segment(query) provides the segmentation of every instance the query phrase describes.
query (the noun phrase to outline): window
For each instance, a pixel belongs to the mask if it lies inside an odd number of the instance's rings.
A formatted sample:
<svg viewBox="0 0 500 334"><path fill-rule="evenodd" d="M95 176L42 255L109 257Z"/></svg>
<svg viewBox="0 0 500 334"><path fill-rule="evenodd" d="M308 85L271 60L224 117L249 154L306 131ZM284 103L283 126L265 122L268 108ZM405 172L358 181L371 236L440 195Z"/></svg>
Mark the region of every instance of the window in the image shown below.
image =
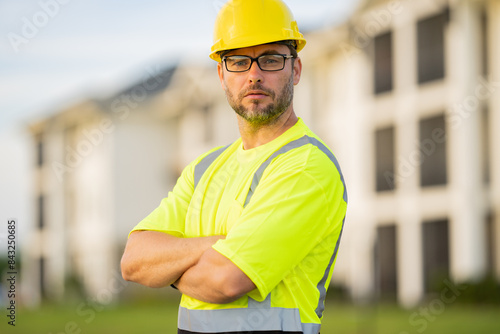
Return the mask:
<svg viewBox="0 0 500 334"><path fill-rule="evenodd" d="M424 287L426 292L431 292L438 291L443 282L443 280L449 277L449 246L448 219L434 221L424 222L422 226L422 230L423 242L422 247L423 251L424 277Z"/></svg>
<svg viewBox="0 0 500 334"><path fill-rule="evenodd" d="M418 81L420 84L439 79L443 79L445 76L445 26L449 19L449 13L447 12L428 18L419 21L417 26L418 60Z"/></svg>
<svg viewBox="0 0 500 334"><path fill-rule="evenodd" d="M481 129L480 133L481 139L481 151L482 169L483 181L485 184L489 184L491 179L490 164L490 151L491 147L490 142L489 119L489 108L484 108L482 112L481 123Z"/></svg>
<svg viewBox="0 0 500 334"><path fill-rule="evenodd" d="M443 185L447 184L447 170L446 147L446 135L445 118L443 114L435 117L424 119L420 121L420 136L419 147L421 163L420 168L420 179L422 187L428 186Z"/></svg>
<svg viewBox="0 0 500 334"><path fill-rule="evenodd" d="M396 254L397 250L396 233L396 225L389 225L387 226L381 226L377 228L377 240L375 248L375 270L376 288L378 296L385 299L390 298L395 299L397 296L397 258Z"/></svg>
<svg viewBox="0 0 500 334"><path fill-rule="evenodd" d="M496 247L498 247L495 241L495 234L494 217L493 212L490 211L486 217L486 245L487 266L487 270L489 274L495 274L496 252Z"/></svg>
<svg viewBox="0 0 500 334"><path fill-rule="evenodd" d="M45 272L46 270L45 265L46 267L45 259L42 257L40 257L38 263L39 261L39 276L40 292L41 298L44 299L47 297L45 286L46 286L45 281Z"/></svg>
<svg viewBox="0 0 500 334"><path fill-rule="evenodd" d="M488 76L489 68L489 48L488 41L489 37L488 26L488 14L484 11L483 10L481 17L481 33L482 55L482 72L484 76Z"/></svg>
<svg viewBox="0 0 500 334"><path fill-rule="evenodd" d="M392 32L389 32L375 37L374 42L374 93L377 94L393 90L393 66L392 43Z"/></svg>
<svg viewBox="0 0 500 334"><path fill-rule="evenodd" d="M395 190L395 174L394 143L394 127L388 127L390 128L380 129L375 132L376 158L376 188L377 192Z"/></svg>
<svg viewBox="0 0 500 334"><path fill-rule="evenodd" d="M43 229L45 224L44 213L45 200L43 195L40 195L38 198L38 225L39 229Z"/></svg>
<svg viewBox="0 0 500 334"><path fill-rule="evenodd" d="M43 158L43 150L44 152L43 139L41 135L36 137L36 162L38 167L41 167L43 164L44 163Z"/></svg>

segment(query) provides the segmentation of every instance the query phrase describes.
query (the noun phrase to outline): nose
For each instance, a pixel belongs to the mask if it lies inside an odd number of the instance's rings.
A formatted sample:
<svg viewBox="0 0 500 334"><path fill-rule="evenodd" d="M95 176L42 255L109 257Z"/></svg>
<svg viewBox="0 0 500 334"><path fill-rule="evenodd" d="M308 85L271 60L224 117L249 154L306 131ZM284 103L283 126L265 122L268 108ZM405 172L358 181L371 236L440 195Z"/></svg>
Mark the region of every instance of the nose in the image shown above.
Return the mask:
<svg viewBox="0 0 500 334"><path fill-rule="evenodd" d="M251 66L251 67L248 71L248 79L251 83L262 82L263 80L263 75L262 71L259 67L257 61L254 61Z"/></svg>

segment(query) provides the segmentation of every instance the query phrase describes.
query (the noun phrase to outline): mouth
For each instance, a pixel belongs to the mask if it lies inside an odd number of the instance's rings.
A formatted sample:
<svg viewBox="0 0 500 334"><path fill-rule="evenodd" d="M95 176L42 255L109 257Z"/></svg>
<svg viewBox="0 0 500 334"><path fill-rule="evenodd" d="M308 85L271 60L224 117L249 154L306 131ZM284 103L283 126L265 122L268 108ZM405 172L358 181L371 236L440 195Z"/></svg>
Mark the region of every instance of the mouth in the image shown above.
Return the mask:
<svg viewBox="0 0 500 334"><path fill-rule="evenodd" d="M246 97L247 97L251 99L262 99L270 95L266 93L266 92L258 90L253 90L248 92L243 96Z"/></svg>

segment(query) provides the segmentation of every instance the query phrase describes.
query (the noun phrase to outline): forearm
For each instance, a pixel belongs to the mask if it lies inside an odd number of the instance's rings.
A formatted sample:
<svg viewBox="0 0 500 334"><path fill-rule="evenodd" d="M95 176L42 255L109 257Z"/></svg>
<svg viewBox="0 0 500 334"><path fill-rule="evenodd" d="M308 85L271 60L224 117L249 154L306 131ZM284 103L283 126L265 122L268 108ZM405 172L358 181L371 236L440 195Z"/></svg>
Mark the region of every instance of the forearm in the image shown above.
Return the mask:
<svg viewBox="0 0 500 334"><path fill-rule="evenodd" d="M139 231L131 234L129 239L121 262L122 274L125 280L131 281L151 287L162 287L170 285L178 279L184 272L197 263L203 253L213 245L221 236L193 238L179 238L165 233L150 231Z"/></svg>
<svg viewBox="0 0 500 334"><path fill-rule="evenodd" d="M251 280L229 260L210 247L203 255L198 262L184 273L174 285L184 294L205 302L221 304L228 303L238 299L256 287Z"/></svg>

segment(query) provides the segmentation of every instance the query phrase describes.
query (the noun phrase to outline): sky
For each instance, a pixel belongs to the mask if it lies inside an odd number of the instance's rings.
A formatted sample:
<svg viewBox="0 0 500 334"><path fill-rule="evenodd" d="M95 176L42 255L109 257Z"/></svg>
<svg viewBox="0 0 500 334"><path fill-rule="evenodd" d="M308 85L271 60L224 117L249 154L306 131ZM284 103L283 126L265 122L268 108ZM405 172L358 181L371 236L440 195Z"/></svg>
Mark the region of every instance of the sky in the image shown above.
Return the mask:
<svg viewBox="0 0 500 334"><path fill-rule="evenodd" d="M32 163L33 151L26 125L35 120L52 114L65 107L84 99L106 97L124 88L146 72L158 70L177 60L211 62L208 55L212 42L213 25L218 11L226 0L33 0L0 0L0 227L5 219L16 218L22 227L32 220ZM305 31L333 25L343 21L359 1L331 0L286 0L298 23L300 30ZM5 231L0 230L0 245L5 237Z"/></svg>
<svg viewBox="0 0 500 334"><path fill-rule="evenodd" d="M15 121L49 113L76 99L109 94L119 89L121 84L144 72L146 67L160 67L178 58L209 61L207 56L212 42L212 29L216 15L225 0L186 0L182 1L160 0L16 0L0 0L0 131ZM355 2L336 0L288 0L287 3L294 13L300 28L307 30L335 23L344 18Z"/></svg>

